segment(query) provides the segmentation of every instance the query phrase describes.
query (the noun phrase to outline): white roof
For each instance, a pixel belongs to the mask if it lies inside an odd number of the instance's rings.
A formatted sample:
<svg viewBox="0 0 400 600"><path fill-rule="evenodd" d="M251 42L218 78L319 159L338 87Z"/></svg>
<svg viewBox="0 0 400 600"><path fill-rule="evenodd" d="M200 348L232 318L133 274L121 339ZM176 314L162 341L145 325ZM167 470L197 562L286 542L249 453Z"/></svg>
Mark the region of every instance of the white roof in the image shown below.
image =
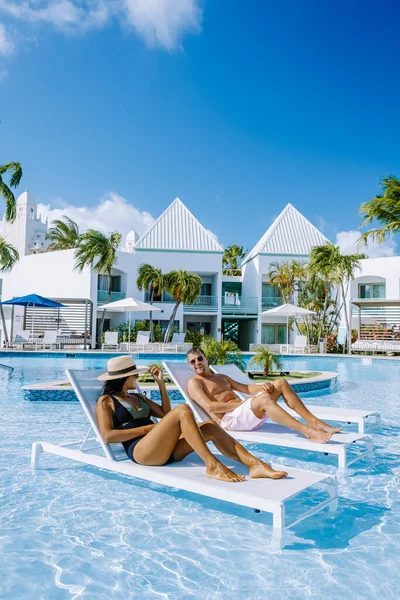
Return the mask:
<svg viewBox="0 0 400 600"><path fill-rule="evenodd" d="M211 232L207 231L188 209L179 198L176 198L167 208L155 222L152 226L136 243L135 250L150 249L207 252L223 252L223 249Z"/></svg>
<svg viewBox="0 0 400 600"><path fill-rule="evenodd" d="M323 245L329 240L314 226L293 206L289 203L275 220L263 236L259 241L243 260L243 264L260 254L299 255L308 255L314 246Z"/></svg>

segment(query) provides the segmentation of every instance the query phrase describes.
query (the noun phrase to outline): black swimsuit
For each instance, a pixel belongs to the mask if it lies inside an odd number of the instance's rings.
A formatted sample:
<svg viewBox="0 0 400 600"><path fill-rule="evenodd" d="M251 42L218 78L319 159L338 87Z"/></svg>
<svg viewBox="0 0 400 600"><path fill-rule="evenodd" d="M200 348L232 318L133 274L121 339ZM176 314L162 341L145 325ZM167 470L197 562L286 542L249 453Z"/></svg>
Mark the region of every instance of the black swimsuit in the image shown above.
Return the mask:
<svg viewBox="0 0 400 600"><path fill-rule="evenodd" d="M114 403L114 425L116 429L132 429L154 424L149 415L150 414L150 407L146 405L149 409L148 411L143 411L149 413L144 418L134 418L127 408L114 396L110 394L110 396ZM142 435L122 443L126 453L133 462L137 462L134 458L134 449L138 442L146 436ZM169 464L174 462L172 455L165 464Z"/></svg>

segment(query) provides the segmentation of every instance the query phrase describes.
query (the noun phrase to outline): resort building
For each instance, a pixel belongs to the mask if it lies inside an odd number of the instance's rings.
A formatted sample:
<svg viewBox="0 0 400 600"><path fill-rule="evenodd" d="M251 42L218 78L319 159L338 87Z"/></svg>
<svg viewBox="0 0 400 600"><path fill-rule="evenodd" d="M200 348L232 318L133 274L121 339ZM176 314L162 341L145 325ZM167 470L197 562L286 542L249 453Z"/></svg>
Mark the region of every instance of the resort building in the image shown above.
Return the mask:
<svg viewBox="0 0 400 600"><path fill-rule="evenodd" d="M363 259L360 268L350 285L350 296L349 301L352 307L352 328L358 330L358 340L382 340L387 341L400 340L400 256Z"/></svg>
<svg viewBox="0 0 400 600"><path fill-rule="evenodd" d="M148 263L164 272L180 269L198 274L203 282L200 296L193 305L180 305L175 316L175 327L181 331L189 330L209 334L216 338L233 339L245 351L253 343L286 344L287 330L286 319L260 314L283 303L279 289L270 284L269 274L274 264L293 259L300 262L307 259L313 246L327 243L327 238L289 203L243 260L241 276L226 276L222 274L222 248L215 236L202 225L180 199L176 198L141 238L133 229L127 236L126 251L118 251L117 261L111 275L111 302L128 297L149 301L149 293L138 289L136 283L139 265ZM88 331L93 347L103 306L107 302L108 278L86 267L81 273L75 270L74 250L48 252L45 237L48 225L39 219L34 198L27 191L17 199L17 218L13 224L3 222L3 236L19 250L20 260L11 272L2 274L1 300L34 293L57 300L66 307L54 310L4 306L5 321L9 338L27 330L40 333L46 330L56 330L60 336L75 339ZM373 329L375 322L400 323L400 257L362 260L362 269L351 284L351 299L357 303L353 305L353 324L364 336ZM174 300L164 291L153 303L160 310L153 313L155 320L165 331L174 308ZM107 311L103 330L113 329L127 320L127 314ZM136 313L132 316L138 320L148 319L148 313Z"/></svg>

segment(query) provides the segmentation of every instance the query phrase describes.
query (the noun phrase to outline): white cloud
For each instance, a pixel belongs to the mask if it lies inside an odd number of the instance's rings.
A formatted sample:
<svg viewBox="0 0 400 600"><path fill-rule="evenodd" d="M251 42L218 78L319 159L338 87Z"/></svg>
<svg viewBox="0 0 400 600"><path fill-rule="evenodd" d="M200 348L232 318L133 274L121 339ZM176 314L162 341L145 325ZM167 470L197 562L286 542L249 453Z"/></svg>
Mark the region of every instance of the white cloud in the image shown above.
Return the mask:
<svg viewBox="0 0 400 600"><path fill-rule="evenodd" d="M166 49L171 50L180 46L180 39L185 33L196 32L200 32L201 19L202 13L197 0L124 0L124 4L128 21L146 41L148 45L165 47Z"/></svg>
<svg viewBox="0 0 400 600"><path fill-rule="evenodd" d="M189 33L198 33L201 28L202 11L199 5L199 0L26 0L22 1L10 0L0 0L0 15L6 18L10 28L21 22L25 30L27 26L36 27L40 25L49 25L67 33L83 33L87 31L104 27L114 20L123 27L135 31L150 46L159 46L169 51L180 47L183 36ZM11 53L14 48L10 32L0 28L0 53ZM14 39L18 38L15 30Z"/></svg>
<svg viewBox="0 0 400 600"><path fill-rule="evenodd" d="M370 258L387 257L396 255L396 240L390 239L379 245L376 241L371 241L365 246L359 246L358 241L361 235L359 231L350 230L348 231L343 231L338 233L336 237L336 245L338 245L343 253L347 254L358 253L356 252L365 253Z"/></svg>
<svg viewBox="0 0 400 600"><path fill-rule="evenodd" d="M14 49L14 43L12 42L4 24L0 22L0 55L1 55L5 56L13 53Z"/></svg>
<svg viewBox="0 0 400 600"><path fill-rule="evenodd" d="M43 220L48 218L50 227L53 220L62 218L65 214L77 223L81 233L89 229L95 229L107 233L114 231L120 232L124 241L121 247L125 247L126 236L130 230L134 229L140 236L148 230L155 221L151 214L145 211L142 212L119 195L113 192L108 192L100 201L97 206L92 207L82 206L84 207L70 205L57 201L62 206L59 208L53 208L48 204L39 203L37 206L38 210Z"/></svg>

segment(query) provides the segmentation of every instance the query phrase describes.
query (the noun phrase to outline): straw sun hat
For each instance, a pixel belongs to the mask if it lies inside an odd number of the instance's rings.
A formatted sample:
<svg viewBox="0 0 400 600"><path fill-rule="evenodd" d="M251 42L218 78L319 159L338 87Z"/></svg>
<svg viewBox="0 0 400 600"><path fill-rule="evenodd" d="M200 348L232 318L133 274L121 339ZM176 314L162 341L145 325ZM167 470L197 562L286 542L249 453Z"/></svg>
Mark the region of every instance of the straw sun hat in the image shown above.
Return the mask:
<svg viewBox="0 0 400 600"><path fill-rule="evenodd" d="M140 373L146 371L148 367L142 366L136 366L133 359L129 354L125 356L119 356L108 360L107 365L107 372L99 376L97 379L103 381L117 379Z"/></svg>

